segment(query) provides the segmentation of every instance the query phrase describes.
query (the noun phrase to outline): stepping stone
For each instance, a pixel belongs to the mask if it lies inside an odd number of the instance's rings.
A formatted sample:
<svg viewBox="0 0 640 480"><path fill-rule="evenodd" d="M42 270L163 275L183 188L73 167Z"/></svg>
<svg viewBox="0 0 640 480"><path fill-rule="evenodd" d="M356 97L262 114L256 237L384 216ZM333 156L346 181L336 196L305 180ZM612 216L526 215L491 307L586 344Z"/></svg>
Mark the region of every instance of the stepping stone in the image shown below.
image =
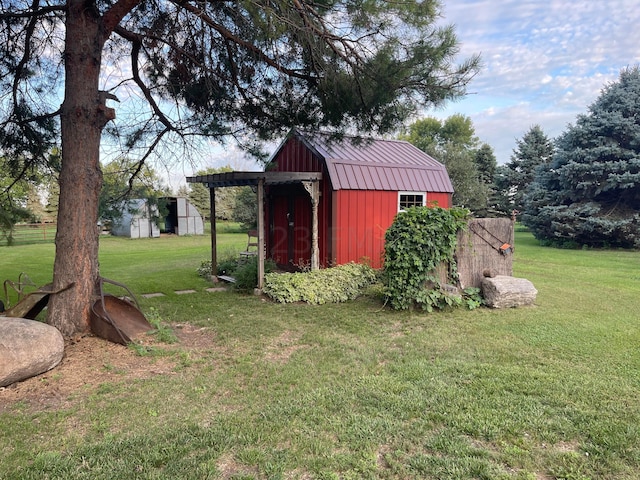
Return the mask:
<svg viewBox="0 0 640 480"><path fill-rule="evenodd" d="M216 292L222 292L227 291L227 288L223 287L214 287L210 288L207 288L206 291L209 292L213 293Z"/></svg>
<svg viewBox="0 0 640 480"><path fill-rule="evenodd" d="M142 294L141 297L146 298L162 297L165 296L163 293L158 293L160 292L156 293Z"/></svg>
<svg viewBox="0 0 640 480"><path fill-rule="evenodd" d="M180 291L175 291L176 294L181 295L185 294L196 293L196 290L178 290Z"/></svg>

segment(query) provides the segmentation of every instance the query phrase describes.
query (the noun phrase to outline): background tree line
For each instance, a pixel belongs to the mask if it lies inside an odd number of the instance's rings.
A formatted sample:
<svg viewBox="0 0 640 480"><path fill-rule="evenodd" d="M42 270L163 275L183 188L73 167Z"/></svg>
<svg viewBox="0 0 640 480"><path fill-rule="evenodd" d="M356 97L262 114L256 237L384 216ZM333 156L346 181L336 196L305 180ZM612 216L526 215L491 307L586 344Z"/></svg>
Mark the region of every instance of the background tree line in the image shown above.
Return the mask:
<svg viewBox="0 0 640 480"><path fill-rule="evenodd" d="M637 67L622 71L618 82L605 87L600 97L556 140L549 138L540 125L534 125L518 140L508 163L498 166L492 147L478 138L470 118L458 113L444 120L428 117L417 121L408 126L398 138L408 141L446 165L455 189L454 205L467 207L477 216L517 216L542 242L565 246L613 246L636 248L640 245L638 231L640 200L640 128L636 119L640 114L640 73ZM0 171L4 172L1 188L12 187L12 196L0 196L0 228L5 236L10 235L12 224L18 221L34 222L54 221L57 210L58 185L56 170L35 170L16 181L11 180L9 160L0 157ZM121 215L125 198L143 198L157 204L159 198L173 195L151 167L122 158L103 166L104 182L100 198L100 217L104 222ZM250 187L230 187L218 190L216 197L216 219L240 222L247 228L254 226L257 208L255 194ZM177 195L187 197L205 219L210 220L209 192L201 183L179 188ZM233 171L228 167L200 169L196 176ZM50 156L52 166L59 158L55 149Z"/></svg>

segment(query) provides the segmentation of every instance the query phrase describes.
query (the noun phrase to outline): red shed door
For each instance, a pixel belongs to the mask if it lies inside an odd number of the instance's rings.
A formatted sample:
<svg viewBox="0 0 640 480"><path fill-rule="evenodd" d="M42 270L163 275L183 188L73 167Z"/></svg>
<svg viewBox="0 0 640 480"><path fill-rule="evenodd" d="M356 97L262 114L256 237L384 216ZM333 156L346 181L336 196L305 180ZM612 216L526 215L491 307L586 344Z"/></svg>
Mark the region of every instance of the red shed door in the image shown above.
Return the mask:
<svg viewBox="0 0 640 480"><path fill-rule="evenodd" d="M311 257L311 204L309 196L303 189L302 193L297 189L292 189L289 195L276 195L272 197L272 208L273 213L270 228L271 241L270 256L280 267L291 268L309 266Z"/></svg>

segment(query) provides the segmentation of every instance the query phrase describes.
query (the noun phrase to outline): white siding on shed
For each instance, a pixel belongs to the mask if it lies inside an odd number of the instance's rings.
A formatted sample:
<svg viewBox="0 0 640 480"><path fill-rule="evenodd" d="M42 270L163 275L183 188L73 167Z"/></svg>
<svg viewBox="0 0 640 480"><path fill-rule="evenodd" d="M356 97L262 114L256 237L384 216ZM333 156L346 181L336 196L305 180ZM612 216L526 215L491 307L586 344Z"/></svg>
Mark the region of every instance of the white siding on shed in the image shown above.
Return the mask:
<svg viewBox="0 0 640 480"><path fill-rule="evenodd" d="M111 231L113 235L134 238L147 238L160 236L160 231L156 222L152 221L150 213L145 200L141 199L133 199L123 206L123 212L121 217L113 222ZM157 208L153 207L156 210L152 213L158 216Z"/></svg>

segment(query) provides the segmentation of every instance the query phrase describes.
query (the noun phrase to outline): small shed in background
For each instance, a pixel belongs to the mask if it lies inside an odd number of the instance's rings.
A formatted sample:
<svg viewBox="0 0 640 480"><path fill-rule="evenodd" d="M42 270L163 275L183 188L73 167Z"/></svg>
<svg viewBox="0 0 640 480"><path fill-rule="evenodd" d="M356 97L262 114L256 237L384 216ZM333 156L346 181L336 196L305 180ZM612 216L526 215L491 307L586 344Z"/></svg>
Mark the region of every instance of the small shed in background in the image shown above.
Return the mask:
<svg viewBox="0 0 640 480"><path fill-rule="evenodd" d="M204 222L202 217L198 210L185 197L165 197L168 213L164 220L163 233L172 233L178 235L204 235Z"/></svg>
<svg viewBox="0 0 640 480"><path fill-rule="evenodd" d="M113 221L111 231L112 235L133 238L154 238L159 237L161 233L167 233L179 235L204 235L204 222L199 212L185 197L165 197L166 205L168 212L165 217L160 217L157 206L151 205L144 199L131 199L123 207L121 217Z"/></svg>
<svg viewBox="0 0 640 480"><path fill-rule="evenodd" d="M150 206L145 199L132 199L123 204L121 217L113 220L111 227L111 235L132 238L154 238L160 236L160 229L156 220L158 216L158 210L156 206Z"/></svg>

